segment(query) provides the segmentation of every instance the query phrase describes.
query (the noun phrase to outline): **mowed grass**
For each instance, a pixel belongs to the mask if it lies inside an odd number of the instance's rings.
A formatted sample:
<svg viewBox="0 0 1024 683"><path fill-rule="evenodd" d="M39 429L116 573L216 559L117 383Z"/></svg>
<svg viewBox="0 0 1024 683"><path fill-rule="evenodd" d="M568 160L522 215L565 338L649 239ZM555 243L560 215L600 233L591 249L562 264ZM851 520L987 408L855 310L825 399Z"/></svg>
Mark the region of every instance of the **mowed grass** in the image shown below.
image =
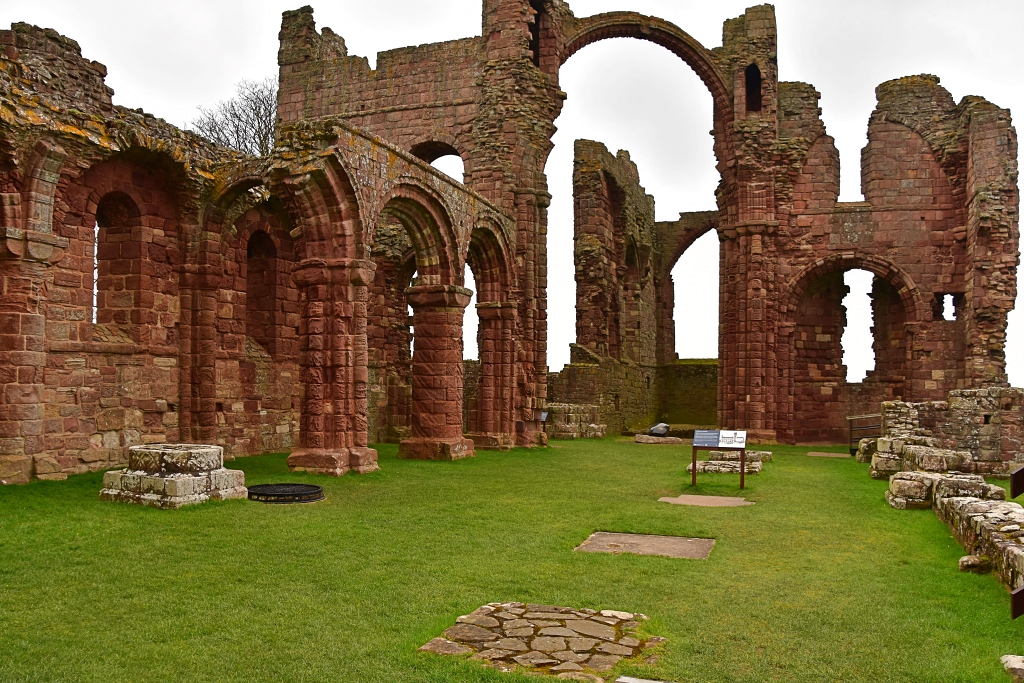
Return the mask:
<svg viewBox="0 0 1024 683"><path fill-rule="evenodd" d="M617 673L670 681L1007 681L998 657L1024 651L1024 623L1010 622L1008 594L993 577L958 573L961 549L931 511L895 511L882 498L886 483L869 479L866 466L849 459L807 458L807 448L773 446L775 458L760 475L748 477L745 495L757 505L737 508L684 507L657 502L657 498L691 491L685 469L690 450L675 446L644 446L613 437L602 441L554 442L554 448L479 453L477 458L453 463L398 461L395 446L380 446L380 473L336 479L288 473L283 454L235 460L228 466L245 469L247 484L303 480L325 486L326 502L283 507L236 500L169 512L98 501L101 474L0 489L0 681L311 681L372 682L527 681L535 678L485 669L474 662L416 652L462 614L490 601L519 601L636 611L650 615L646 631L669 638L658 662L652 666L620 665ZM573 548L596 530L716 538L708 561L573 552ZM701 475L697 493L738 495L738 475Z"/></svg>

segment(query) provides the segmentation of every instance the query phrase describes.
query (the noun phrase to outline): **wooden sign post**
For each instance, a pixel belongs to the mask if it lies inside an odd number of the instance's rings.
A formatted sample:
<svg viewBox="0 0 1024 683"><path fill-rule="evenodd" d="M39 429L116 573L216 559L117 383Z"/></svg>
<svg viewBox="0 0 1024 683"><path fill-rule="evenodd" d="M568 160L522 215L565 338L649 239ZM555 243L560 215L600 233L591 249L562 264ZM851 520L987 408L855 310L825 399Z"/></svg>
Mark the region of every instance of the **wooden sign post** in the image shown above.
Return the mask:
<svg viewBox="0 0 1024 683"><path fill-rule="evenodd" d="M745 489L745 473L746 431L716 430L695 430L692 448L692 473L691 486L695 487L697 482L697 451L702 450L710 451L719 450L725 450L740 451L740 489Z"/></svg>

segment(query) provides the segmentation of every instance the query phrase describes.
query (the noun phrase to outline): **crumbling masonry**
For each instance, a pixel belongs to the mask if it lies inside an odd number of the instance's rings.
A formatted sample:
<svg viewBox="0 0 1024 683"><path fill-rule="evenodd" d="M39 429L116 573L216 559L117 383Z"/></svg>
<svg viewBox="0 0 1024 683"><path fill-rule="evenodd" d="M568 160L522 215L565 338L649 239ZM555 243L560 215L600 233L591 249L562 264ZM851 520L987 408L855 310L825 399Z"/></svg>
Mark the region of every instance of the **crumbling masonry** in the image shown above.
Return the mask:
<svg viewBox="0 0 1024 683"><path fill-rule="evenodd" d="M951 390L1005 386L1004 329L1016 295L1017 235L1016 141L1008 112L973 96L956 104L933 76L915 76L881 85L863 157L864 202L838 204L838 157L809 84L778 82L774 9L763 4L724 24L723 46L708 50L670 22L624 11L577 19L561 0L483 0L483 32L477 37L380 53L375 71L328 28L316 30L311 7L283 14L277 146L268 158L245 158L144 113L113 106L103 66L82 57L74 40L21 23L0 36L0 481L55 478L123 463L130 444L180 441L222 444L228 457L289 448L291 467L332 474L376 469L375 441L399 441L402 457L459 458L484 448L545 444L540 417L550 397L572 403L582 371L569 368L549 397L546 351L546 162L562 101L558 68L577 51L598 40L627 37L657 42L690 65L710 91L719 183L716 210L657 225L635 165L593 143L580 142L577 158L577 277L581 294L575 361L597 368L602 419L618 410L614 430L663 412L674 359L670 268L696 237L715 229L721 245L717 422L754 431L754 440L813 441L841 439L844 414L867 411L884 399L941 400ZM861 385L846 384L841 363L843 272L854 267L874 272L876 371ZM480 360L463 410L462 318L471 293L463 287L467 264L477 280ZM431 168L430 161L455 153L465 162L464 185ZM952 294L957 320L942 320L941 301Z"/></svg>

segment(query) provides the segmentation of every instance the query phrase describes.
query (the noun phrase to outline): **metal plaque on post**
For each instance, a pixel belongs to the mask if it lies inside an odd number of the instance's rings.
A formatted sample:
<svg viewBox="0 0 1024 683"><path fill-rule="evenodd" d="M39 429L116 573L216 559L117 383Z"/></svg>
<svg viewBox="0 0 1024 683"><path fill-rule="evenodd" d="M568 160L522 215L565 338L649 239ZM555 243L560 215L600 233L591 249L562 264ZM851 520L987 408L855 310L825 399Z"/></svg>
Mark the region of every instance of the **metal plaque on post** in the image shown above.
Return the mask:
<svg viewBox="0 0 1024 683"><path fill-rule="evenodd" d="M1024 586L1023 586L1011 592L1011 618L1016 619L1024 614Z"/></svg>
<svg viewBox="0 0 1024 683"><path fill-rule="evenodd" d="M1010 476L1010 495L1011 499L1016 497L1024 493L1024 466L1021 466L1012 472Z"/></svg>
<svg viewBox="0 0 1024 683"><path fill-rule="evenodd" d="M740 452L740 489L745 489L745 477L746 431L738 430L695 430L692 446L691 486L696 486L697 474L697 451L702 450L732 450Z"/></svg>

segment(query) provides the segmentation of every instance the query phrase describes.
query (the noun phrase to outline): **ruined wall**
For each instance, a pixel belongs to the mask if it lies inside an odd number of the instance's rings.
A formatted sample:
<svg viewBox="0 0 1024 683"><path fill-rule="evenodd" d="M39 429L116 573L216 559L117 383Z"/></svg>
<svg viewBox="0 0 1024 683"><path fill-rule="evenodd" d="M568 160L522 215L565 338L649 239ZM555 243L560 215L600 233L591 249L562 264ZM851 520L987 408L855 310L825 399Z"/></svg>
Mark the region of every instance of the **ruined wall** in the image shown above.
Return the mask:
<svg viewBox="0 0 1024 683"><path fill-rule="evenodd" d="M337 474L375 469L376 454L368 445L370 364L366 338L381 339L381 365L392 433L401 438L413 406L404 295L416 263L425 286L457 287L453 275L464 271L466 257L458 245L486 240L490 268L501 271L508 262L512 221L489 203L407 153L336 121L281 129L275 155L257 160L224 150L149 115L112 106L102 66L82 59L76 43L53 32L19 23L1 35L0 108L12 114L0 122L0 229L0 286L2 290L4 390L0 394L0 480L9 483L117 466L132 443L203 441L223 445L229 456L296 448L314 453L294 466ZM366 306L376 262L354 258L370 253L379 221L384 301L369 315ZM398 245L400 273L388 277L388 226L397 226L407 248ZM79 78L78 91L64 90L71 77ZM511 280L494 283L494 289L509 291ZM447 344L455 335L446 327L441 337ZM461 425L461 399L452 402Z"/></svg>
<svg viewBox="0 0 1024 683"><path fill-rule="evenodd" d="M710 427L717 426L717 413L716 406L718 383L718 359L681 359L657 367L657 391L659 410L657 421L672 424L680 424Z"/></svg>
<svg viewBox="0 0 1024 683"><path fill-rule="evenodd" d="M1006 474L1024 462L1024 390L1016 388L994 388L978 390L956 390L949 393L947 400L914 403L900 402L887 402L882 404L882 428L885 439L910 441L915 437L925 438L928 446L970 453L971 461L960 465L967 471L982 474Z"/></svg>
<svg viewBox="0 0 1024 683"><path fill-rule="evenodd" d="M601 418L613 431L658 417L658 368L675 361L670 268L696 237L714 228L720 241L718 422L764 441L835 440L845 429L843 417L889 399L939 401L951 390L1005 387L1005 318L1015 303L1018 254L1016 139L1009 112L972 95L956 103L932 75L913 76L880 84L862 162L864 202L838 203L838 154L822 123L817 94L809 84L780 82L774 9L761 4L724 23L722 45L709 50L670 22L625 11L576 18L564 1L484 0L481 36L383 53L374 71L327 28L317 32L310 7L283 14L277 148L265 159L243 158L144 113L113 106L103 66L83 58L76 43L54 32L18 23L0 35L0 333L0 477L57 476L117 464L129 443L179 440L219 442L238 454L299 445L292 466L333 475L376 468L370 438L400 440L409 457L465 455L473 448L544 444L539 417L549 397L546 355L546 160L563 98L557 79L561 63L595 41L628 36L661 44L689 64L711 93L718 210L657 224L632 162L585 144L578 172L582 286L580 368L551 379L574 402L587 390L600 392ZM876 371L861 385L846 384L840 358L842 273L857 267L874 273ZM461 286L468 261L478 281L481 352L475 417L463 415L462 317L469 294ZM466 188L423 163L453 152L466 162ZM412 305L417 353L410 356L407 305ZM956 321L942 320L943 296L954 297ZM98 259L96 306L92 299L93 255Z"/></svg>

